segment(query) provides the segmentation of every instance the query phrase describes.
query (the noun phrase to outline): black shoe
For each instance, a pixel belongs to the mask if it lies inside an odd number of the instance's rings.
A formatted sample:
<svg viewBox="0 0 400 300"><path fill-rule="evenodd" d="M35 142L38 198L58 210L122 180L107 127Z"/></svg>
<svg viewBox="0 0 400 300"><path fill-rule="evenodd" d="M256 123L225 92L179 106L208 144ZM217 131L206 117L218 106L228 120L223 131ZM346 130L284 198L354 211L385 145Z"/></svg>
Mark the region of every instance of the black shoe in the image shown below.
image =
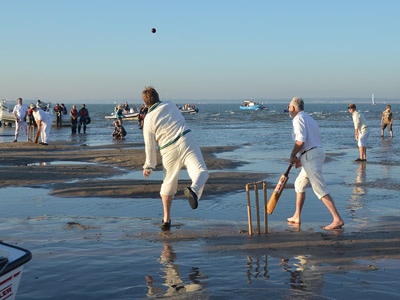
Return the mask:
<svg viewBox="0 0 400 300"><path fill-rule="evenodd" d="M40 143L42 145L48 145L48 143L42 143L44 142Z"/></svg>
<svg viewBox="0 0 400 300"><path fill-rule="evenodd" d="M161 228L163 231L167 231L170 230L171 224L171 220L168 221L170 222L164 222L162 219L162 224Z"/></svg>
<svg viewBox="0 0 400 300"><path fill-rule="evenodd" d="M17 139L16 139L12 142L17 142Z"/></svg>
<svg viewBox="0 0 400 300"><path fill-rule="evenodd" d="M353 161L356 162L360 162L365 161L363 159L359 158Z"/></svg>
<svg viewBox="0 0 400 300"><path fill-rule="evenodd" d="M198 203L197 196L190 187L186 187L184 191L184 195L186 196L189 201L189 203L192 209L196 209L198 207Z"/></svg>

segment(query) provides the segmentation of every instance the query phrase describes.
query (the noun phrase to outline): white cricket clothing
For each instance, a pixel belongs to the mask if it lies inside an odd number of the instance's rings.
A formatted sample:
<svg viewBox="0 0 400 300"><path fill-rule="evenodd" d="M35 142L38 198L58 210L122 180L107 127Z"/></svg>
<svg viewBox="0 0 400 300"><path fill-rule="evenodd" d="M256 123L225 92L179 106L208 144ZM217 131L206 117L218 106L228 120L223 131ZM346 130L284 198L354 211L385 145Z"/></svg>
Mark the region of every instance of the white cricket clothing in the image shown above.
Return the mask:
<svg viewBox="0 0 400 300"><path fill-rule="evenodd" d="M162 195L174 196L177 191L179 170L185 165L192 182L191 187L196 194L199 200L201 196L206 182L209 176L200 148L186 123L184 118L176 105L168 101L163 101L155 104L150 108L144 120L143 133L145 145L146 160L143 169L155 169L157 162L157 143L159 147L162 159L164 174L164 178L160 193Z"/></svg>
<svg viewBox="0 0 400 300"><path fill-rule="evenodd" d="M14 106L13 113L17 118L15 125L16 125L15 132L15 138L17 141L18 136L22 129L23 132L24 130L25 135L27 135L27 128L26 117L28 112L28 108L25 104L21 104L21 105L18 104Z"/></svg>
<svg viewBox="0 0 400 300"><path fill-rule="evenodd" d="M312 188L317 197L320 199L329 193L329 189L327 187L322 175L322 168L325 158L325 154L322 148L322 140L320 136L320 131L318 125L315 120L303 111L300 111L293 119L293 139L296 141L300 141L304 143L300 153L307 151L300 156L302 167L301 171L295 181L295 189L296 193L305 192L306 187L311 183Z"/></svg>
<svg viewBox="0 0 400 300"><path fill-rule="evenodd" d="M40 136L41 134L41 141L44 143L48 143L49 137L50 132L52 124L52 119L51 115L50 115L44 111L38 108L37 109L33 111L33 115L36 122L40 120L42 121Z"/></svg>
<svg viewBox="0 0 400 300"><path fill-rule="evenodd" d="M299 152L301 153L314 147L322 148L322 141L320 135L320 131L318 126L314 119L307 114L303 111L301 111L293 118L292 122L293 126L293 130L292 134L294 141L300 141L304 143L302 147Z"/></svg>
<svg viewBox="0 0 400 300"><path fill-rule="evenodd" d="M319 199L330 193L330 192L323 178L322 173L322 166L325 159L325 154L322 148L314 148L301 156L302 169L295 181L295 189L296 193L306 192L304 191L310 183L315 194Z"/></svg>

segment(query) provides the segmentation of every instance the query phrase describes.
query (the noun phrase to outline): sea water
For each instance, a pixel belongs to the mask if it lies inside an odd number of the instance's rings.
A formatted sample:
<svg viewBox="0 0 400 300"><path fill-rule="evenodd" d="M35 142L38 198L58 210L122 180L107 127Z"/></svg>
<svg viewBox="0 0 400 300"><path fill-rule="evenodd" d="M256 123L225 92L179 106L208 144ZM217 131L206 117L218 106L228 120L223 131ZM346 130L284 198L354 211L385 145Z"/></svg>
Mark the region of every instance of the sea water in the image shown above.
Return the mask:
<svg viewBox="0 0 400 300"><path fill-rule="evenodd" d="M303 264L307 257L282 257L233 251L227 252L207 250L207 239L202 238L165 242L139 237L142 232L158 232L161 218L161 204L159 199L61 198L49 196L46 189L12 187L0 189L1 209L1 240L32 250L33 260L26 265L17 299L132 299L154 297L177 297L181 299L235 299L280 298L311 299L375 298L396 299L396 285L394 280L400 268L398 260L356 260L351 263L359 266L373 264L379 271L369 272L353 270L346 272L321 271L327 266ZM397 135L400 106L392 105L394 116L394 139L380 137L380 121L385 105L357 104L358 108L366 117L370 131L367 154L368 164L353 163L359 154L351 116L347 109L348 103L306 103L305 111L313 117L319 125L328 159L324 167L324 175L338 209L344 219L346 232L361 231L367 227L399 215L398 192L400 170L399 141ZM281 173L286 170L293 143L291 132L291 118L283 110L287 108L287 103L264 103L269 109L257 111L241 111L238 103L220 104L195 104L200 113L184 116L201 146L241 146L236 150L218 154L218 157L248 162L236 170L246 172L264 172L269 174L267 182L277 182ZM216 197L207 197L206 191L197 211L188 210L187 202L175 200L172 209L175 223L181 224L185 230L229 226L247 227L246 196L245 191L237 191ZM113 110L114 105L93 105L87 104L92 121L85 134L71 135L70 128L52 128L50 141L75 141L82 144L99 145L114 143L143 142L142 132L135 121L123 122L128 134L124 141L114 141L111 136L112 122L103 118ZM319 226L328 224L331 219L329 212L309 190L303 213L302 226L318 232ZM293 189L287 189L269 220L270 229L276 232L288 230L285 219L293 214L295 194ZM14 129L1 127L0 142L12 142ZM292 170L288 183L293 183L299 170ZM153 284L147 284L145 275L153 277Z"/></svg>

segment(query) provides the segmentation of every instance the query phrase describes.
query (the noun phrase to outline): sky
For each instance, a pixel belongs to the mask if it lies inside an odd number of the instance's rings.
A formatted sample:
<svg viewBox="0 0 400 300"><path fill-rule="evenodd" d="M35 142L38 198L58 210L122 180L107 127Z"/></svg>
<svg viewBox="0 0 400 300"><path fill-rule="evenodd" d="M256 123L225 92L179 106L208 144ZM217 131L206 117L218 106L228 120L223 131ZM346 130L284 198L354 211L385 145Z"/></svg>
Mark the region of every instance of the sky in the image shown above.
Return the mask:
<svg viewBox="0 0 400 300"><path fill-rule="evenodd" d="M182 1L174 0L48 0L0 0L0 99L15 100L19 97L53 102L84 100L121 102L127 99L140 99L143 88L150 85L158 90L161 98L174 99L211 99L215 101L227 99L289 99L296 95L306 98L370 98L373 92L376 99L400 99L400 18L400 0L353 0L317 1L221 0ZM150 31L156 27L156 34Z"/></svg>

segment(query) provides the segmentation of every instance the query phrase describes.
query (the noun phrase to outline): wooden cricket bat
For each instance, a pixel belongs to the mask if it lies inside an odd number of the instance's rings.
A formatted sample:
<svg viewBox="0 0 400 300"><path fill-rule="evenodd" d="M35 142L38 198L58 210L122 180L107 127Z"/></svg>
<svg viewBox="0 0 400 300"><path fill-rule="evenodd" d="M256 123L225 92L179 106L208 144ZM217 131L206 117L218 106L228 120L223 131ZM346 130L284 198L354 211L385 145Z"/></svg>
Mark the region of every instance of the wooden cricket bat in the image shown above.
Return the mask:
<svg viewBox="0 0 400 300"><path fill-rule="evenodd" d="M34 143L37 144L39 139L40 134L40 130L38 129L35 139Z"/></svg>
<svg viewBox="0 0 400 300"><path fill-rule="evenodd" d="M285 173L281 175L277 185L276 186L273 193L270 198L267 205L267 210L268 214L272 214L279 199L282 193L289 178L288 175L293 165L291 163L290 165Z"/></svg>

